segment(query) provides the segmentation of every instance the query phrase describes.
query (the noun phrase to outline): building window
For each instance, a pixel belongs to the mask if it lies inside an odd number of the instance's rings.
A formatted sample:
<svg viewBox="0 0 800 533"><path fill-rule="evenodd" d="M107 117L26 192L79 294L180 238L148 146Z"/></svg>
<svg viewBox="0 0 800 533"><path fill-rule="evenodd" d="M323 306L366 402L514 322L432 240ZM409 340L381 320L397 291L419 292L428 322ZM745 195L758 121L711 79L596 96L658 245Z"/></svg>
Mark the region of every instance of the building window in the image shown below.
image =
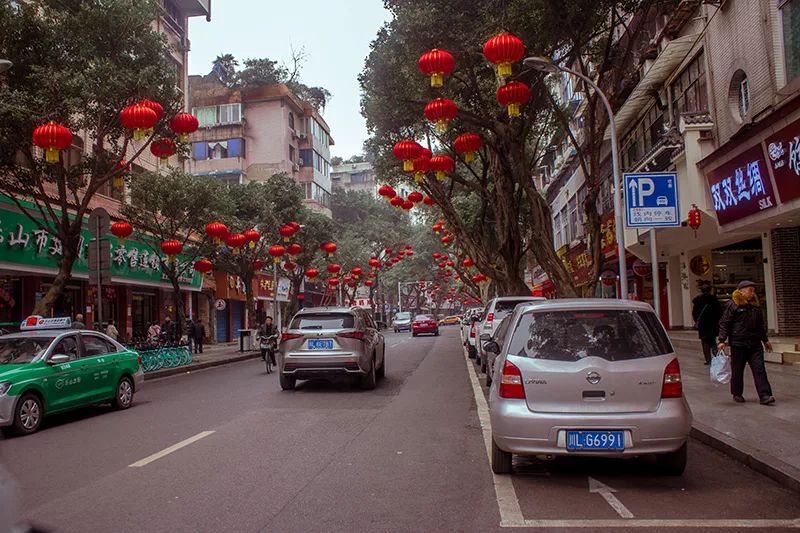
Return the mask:
<svg viewBox="0 0 800 533"><path fill-rule="evenodd" d="M294 114L290 111L288 115L288 125L291 130L295 130L295 123Z"/></svg>
<svg viewBox="0 0 800 533"><path fill-rule="evenodd" d="M577 230L576 237L579 238L583 237L585 234L585 227L583 213L583 208L587 193L586 187L584 184L579 190L577 196L577 210L576 214L577 218Z"/></svg>
<svg viewBox="0 0 800 533"><path fill-rule="evenodd" d="M309 149L300 149L300 156L301 160L299 162L301 166L313 166L313 150Z"/></svg>
<svg viewBox="0 0 800 533"><path fill-rule="evenodd" d="M750 107L749 83L746 77L739 83L739 115L743 120L749 114Z"/></svg>
<svg viewBox="0 0 800 533"><path fill-rule="evenodd" d="M569 220L569 230L570 242L577 237L578 233L578 219L577 204L577 200L576 196L572 196L568 202Z"/></svg>
<svg viewBox="0 0 800 533"><path fill-rule="evenodd" d="M731 115L738 124L742 124L747 118L750 112L751 102L749 88L749 82L746 74L743 70L739 69L734 74L730 83L728 99Z"/></svg>
<svg viewBox="0 0 800 533"><path fill-rule="evenodd" d="M651 106L629 133L623 139L622 145L623 161L623 168L628 169L633 168L639 160L657 145L664 135L666 126L665 119L665 114L655 102Z"/></svg>
<svg viewBox="0 0 800 533"><path fill-rule="evenodd" d="M560 212L561 228L562 240L563 244L568 244L572 241L572 237L569 232L569 215L567 206L565 205Z"/></svg>
<svg viewBox="0 0 800 533"><path fill-rule="evenodd" d="M708 105L707 84L704 57L704 53L700 52L682 72L670 86L670 90L672 98L673 117L673 123L677 124L682 113L703 112L708 111Z"/></svg>
<svg viewBox="0 0 800 533"><path fill-rule="evenodd" d="M194 160L221 159L239 157L244 157L244 140L236 138L224 140L204 142L197 142L193 143L192 150Z"/></svg>
<svg viewBox="0 0 800 533"><path fill-rule="evenodd" d="M800 0L784 0L779 6L781 14L783 34L783 43L786 78L787 82L791 81L800 74Z"/></svg>
<svg viewBox="0 0 800 533"><path fill-rule="evenodd" d="M560 249L563 244L561 235L560 230L561 224L560 217L560 213L557 213L554 218L553 224L554 244L556 249Z"/></svg>
<svg viewBox="0 0 800 533"><path fill-rule="evenodd" d="M289 145L289 159L291 163L295 163L296 157L296 150L294 146L293 145Z"/></svg>
<svg viewBox="0 0 800 533"><path fill-rule="evenodd" d="M193 108L192 113L198 120L200 127L210 127L218 125L242 123L242 111L240 102L232 104L227 104L216 106L210 106Z"/></svg>

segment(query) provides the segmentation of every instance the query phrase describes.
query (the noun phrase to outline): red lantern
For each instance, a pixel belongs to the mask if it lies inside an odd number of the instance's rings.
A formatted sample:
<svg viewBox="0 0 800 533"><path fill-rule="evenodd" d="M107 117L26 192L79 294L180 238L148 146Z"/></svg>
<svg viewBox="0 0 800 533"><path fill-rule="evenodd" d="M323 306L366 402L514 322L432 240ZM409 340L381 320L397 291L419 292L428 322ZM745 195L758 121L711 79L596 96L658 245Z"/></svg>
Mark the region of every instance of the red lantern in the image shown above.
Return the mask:
<svg viewBox="0 0 800 533"><path fill-rule="evenodd" d="M479 150L481 146L481 138L479 135L472 133L464 133L457 137L454 142L454 148L457 153L463 154L465 162L470 163L474 158L475 152Z"/></svg>
<svg viewBox="0 0 800 533"><path fill-rule="evenodd" d="M290 272L294 271L297 266L294 262L290 261L285 261L282 268L288 272Z"/></svg>
<svg viewBox="0 0 800 533"><path fill-rule="evenodd" d="M474 261L470 258L465 258L462 263L465 268L469 268L473 266L474 266Z"/></svg>
<svg viewBox="0 0 800 533"><path fill-rule="evenodd" d="M173 132L177 133L180 143L186 143L189 139L189 134L193 133L199 128L199 123L196 117L188 113L183 112L177 114L170 120L169 125Z"/></svg>
<svg viewBox="0 0 800 533"><path fill-rule="evenodd" d="M417 183L421 183L424 178L426 173L431 170L430 165L430 160L431 156L423 154L415 159L414 158L413 165L414 178Z"/></svg>
<svg viewBox="0 0 800 533"><path fill-rule="evenodd" d="M269 255L272 257L275 263L279 263L282 257L285 253L285 249L282 245L276 244L278 245L272 245L268 250Z"/></svg>
<svg viewBox="0 0 800 533"><path fill-rule="evenodd" d="M217 245L222 244L223 240L227 237L228 233L228 228L223 224L219 222L215 221L210 223L206 225L205 229L206 235L210 238L212 238Z"/></svg>
<svg viewBox="0 0 800 533"><path fill-rule="evenodd" d="M302 246L296 243L291 243L287 248L287 253L291 256L296 256L302 253Z"/></svg>
<svg viewBox="0 0 800 533"><path fill-rule="evenodd" d="M440 270L446 268L446 262L443 261L438 264L438 267Z"/></svg>
<svg viewBox="0 0 800 533"><path fill-rule="evenodd" d="M69 129L64 126L53 121L47 123L38 127L33 131L32 140L33 144L45 150L45 162L52 164L58 163L60 150L68 149L72 143L72 134Z"/></svg>
<svg viewBox="0 0 800 533"><path fill-rule="evenodd" d="M410 257L414 255L414 252L412 250L408 250L406 253L406 256Z"/></svg>
<svg viewBox="0 0 800 533"><path fill-rule="evenodd" d="M321 244L320 248L330 257L336 252L337 248L336 244L332 242L327 242Z"/></svg>
<svg viewBox="0 0 800 533"><path fill-rule="evenodd" d="M520 60L523 56L525 52L525 47L523 42L515 36L506 32L502 32L490 38L484 45L483 52L487 60L497 66L498 76L502 78L508 77L512 75L512 68L511 64Z"/></svg>
<svg viewBox="0 0 800 533"><path fill-rule="evenodd" d="M296 232L293 226L285 225L280 227L279 232L283 238L284 242L288 242L291 238Z"/></svg>
<svg viewBox="0 0 800 533"><path fill-rule="evenodd" d="M353 276L358 277L362 275L363 273L363 269L360 267L354 267L351 270L351 274L352 272Z"/></svg>
<svg viewBox="0 0 800 533"><path fill-rule="evenodd" d="M124 128L133 130L133 140L142 140L148 131L152 130L158 121L157 113L149 107L137 103L126 107L120 113L120 120Z"/></svg>
<svg viewBox="0 0 800 533"><path fill-rule="evenodd" d="M396 264L402 259L398 257L395 257L391 259L391 262L394 264Z"/></svg>
<svg viewBox="0 0 800 533"><path fill-rule="evenodd" d="M396 193L392 187L388 185L382 185L378 190L378 194L383 197L389 199L395 196Z"/></svg>
<svg viewBox="0 0 800 533"><path fill-rule="evenodd" d="M449 122L455 118L458 112L457 105L452 100L443 98L438 98L425 105L424 112L426 118L435 124L436 130L441 133L447 130ZM413 170L413 164L411 168L403 170Z"/></svg>
<svg viewBox="0 0 800 533"><path fill-rule="evenodd" d="M436 205L435 201L429 196L425 196L423 200L423 203L427 206L431 206Z"/></svg>
<svg viewBox="0 0 800 533"><path fill-rule="evenodd" d="M390 247L386 247L384 250L384 252L388 255L392 253L392 248Z"/></svg>
<svg viewBox="0 0 800 533"><path fill-rule="evenodd" d="M374 283L373 281L368 279L364 281L364 285L367 287L372 287Z"/></svg>
<svg viewBox="0 0 800 533"><path fill-rule="evenodd" d="M405 247L406 250L411 250L413 249L413 245L411 244L407 244Z"/></svg>
<svg viewBox="0 0 800 533"><path fill-rule="evenodd" d="M286 225L292 227L295 231L296 234L301 228L301 226L298 222L294 221L291 221L286 224Z"/></svg>
<svg viewBox="0 0 800 533"><path fill-rule="evenodd" d="M413 160L421 154L422 147L417 142L410 139L404 139L395 144L393 148L393 155L399 160L403 160L403 170L407 172L413 170Z"/></svg>
<svg viewBox="0 0 800 533"><path fill-rule="evenodd" d="M113 187L121 188L124 184L124 179L127 174L130 170L130 166L125 159L121 159L117 164L115 169L115 174L113 178Z"/></svg>
<svg viewBox="0 0 800 533"><path fill-rule="evenodd" d="M696 204L692 204L692 209L688 213L688 223L689 227L693 229L696 237L697 235L697 231L701 225L702 221L702 213Z"/></svg>
<svg viewBox="0 0 800 533"><path fill-rule="evenodd" d="M452 237L449 235L444 235L440 240L444 245L448 245L452 240Z"/></svg>
<svg viewBox="0 0 800 533"><path fill-rule="evenodd" d="M452 54L444 50L436 49L432 49L421 56L418 61L419 67L423 74L430 77L431 81L431 87L442 87L444 76L448 75L453 71L455 64Z"/></svg>
<svg viewBox="0 0 800 533"><path fill-rule="evenodd" d="M423 199L423 194L417 191L412 191L408 196L408 200L415 204L420 203Z"/></svg>
<svg viewBox="0 0 800 533"><path fill-rule="evenodd" d="M434 252L433 251L432 256L434 259L438 259L443 255L438 252Z"/></svg>
<svg viewBox="0 0 800 533"><path fill-rule="evenodd" d="M341 268L340 264L335 263L331 263L327 265L327 271L332 274L336 274L340 272Z"/></svg>
<svg viewBox="0 0 800 533"><path fill-rule="evenodd" d="M261 270L264 266L264 262L260 259L255 259L252 263L253 270L257 271Z"/></svg>
<svg viewBox="0 0 800 533"><path fill-rule="evenodd" d="M333 287L338 286L339 282L339 279L337 278L332 278L328 280L328 282L329 286Z"/></svg>
<svg viewBox="0 0 800 533"><path fill-rule="evenodd" d="M112 224L110 228L111 233L118 238L119 245L124 245L125 240L132 234L133 230L131 224L125 221L117 221Z"/></svg>
<svg viewBox="0 0 800 533"><path fill-rule="evenodd" d="M397 196L391 198L390 203L393 206L398 208L402 208L404 203L404 201L401 197Z"/></svg>
<svg viewBox="0 0 800 533"><path fill-rule="evenodd" d="M153 141L150 146L150 150L153 155L160 158L162 162L166 164L168 160L168 158L174 154L176 150L176 146L173 140L168 138L160 138Z"/></svg>
<svg viewBox="0 0 800 533"><path fill-rule="evenodd" d="M445 179L446 173L453 172L455 164L453 159L447 155L439 155L431 158L430 163L431 169L436 172L436 178L441 181Z"/></svg>
<svg viewBox="0 0 800 533"><path fill-rule="evenodd" d="M261 236L259 232L253 229L248 229L243 234L246 240L249 244L249 248L251 249L255 248L256 243L258 242Z"/></svg>
<svg viewBox="0 0 800 533"><path fill-rule="evenodd" d="M305 275L308 279L312 280L318 276L319 275L319 271L314 268L310 268L305 271Z"/></svg>
<svg viewBox="0 0 800 533"><path fill-rule="evenodd" d="M450 260L446 262L446 265L451 268L454 267L454 261Z"/></svg>
<svg viewBox="0 0 800 533"><path fill-rule="evenodd" d="M166 240L161 243L160 247L163 253L167 255L169 262L174 263L176 262L176 256L182 252L183 247L182 243L176 240Z"/></svg>
<svg viewBox="0 0 800 533"><path fill-rule="evenodd" d="M403 208L401 209L408 210L406 211L413 209L414 205L415 204L411 201L409 200L404 200L401 207Z"/></svg>
<svg viewBox="0 0 800 533"><path fill-rule="evenodd" d="M516 117L521 115L520 106L526 104L530 97L530 91L527 85L518 81L513 81L498 88L496 94L497 101L502 105L507 107L509 117Z"/></svg>
<svg viewBox="0 0 800 533"><path fill-rule="evenodd" d="M194 263L194 269L199 272L203 274L210 272L213 268L212 262L207 259L200 259Z"/></svg>
<svg viewBox="0 0 800 533"><path fill-rule="evenodd" d="M432 230L437 234L441 232L443 228L442 224L440 223L436 223L432 226ZM436 255L433 256L436 257Z"/></svg>
<svg viewBox="0 0 800 533"><path fill-rule="evenodd" d="M374 269L378 269L381 265L381 261L379 259L372 257L368 262L369 266Z"/></svg>
<svg viewBox="0 0 800 533"><path fill-rule="evenodd" d="M159 103L148 99L144 99L140 101L139 100L138 104L145 107L149 108L155 112L157 121L161 119L164 114L164 110L163 106Z"/></svg>

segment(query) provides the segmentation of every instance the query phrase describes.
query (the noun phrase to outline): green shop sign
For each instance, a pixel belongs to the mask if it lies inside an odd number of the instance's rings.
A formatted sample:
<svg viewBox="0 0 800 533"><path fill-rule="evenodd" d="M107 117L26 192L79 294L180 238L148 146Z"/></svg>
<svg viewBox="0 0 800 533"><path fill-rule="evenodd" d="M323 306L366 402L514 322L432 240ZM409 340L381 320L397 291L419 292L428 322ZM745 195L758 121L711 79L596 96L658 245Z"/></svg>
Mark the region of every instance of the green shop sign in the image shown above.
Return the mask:
<svg viewBox="0 0 800 533"><path fill-rule="evenodd" d="M24 214L0 208L0 263L54 269L58 269L58 261L63 253L62 244L60 240L38 226ZM109 236L113 243L111 276L116 278L152 285L168 285L169 281L161 271L162 256L151 249L148 245L134 239L128 239L121 245L113 236ZM83 229L79 244L78 257L73 268L74 273L88 273L87 248L91 239L90 231ZM179 281L185 288L198 289L202 286L202 275L194 270L190 265L186 265L186 273Z"/></svg>

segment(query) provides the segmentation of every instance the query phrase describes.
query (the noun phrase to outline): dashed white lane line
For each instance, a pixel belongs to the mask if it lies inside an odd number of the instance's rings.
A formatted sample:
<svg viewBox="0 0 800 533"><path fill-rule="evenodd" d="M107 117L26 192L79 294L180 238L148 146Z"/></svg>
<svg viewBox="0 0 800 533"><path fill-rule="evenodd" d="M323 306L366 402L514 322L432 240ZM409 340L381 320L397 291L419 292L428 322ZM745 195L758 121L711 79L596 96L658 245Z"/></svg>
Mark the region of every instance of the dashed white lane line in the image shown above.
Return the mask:
<svg viewBox="0 0 800 533"><path fill-rule="evenodd" d="M142 467L191 444L214 433L213 429L212 431L204 431L153 454L134 463L128 466L134 468Z"/></svg>

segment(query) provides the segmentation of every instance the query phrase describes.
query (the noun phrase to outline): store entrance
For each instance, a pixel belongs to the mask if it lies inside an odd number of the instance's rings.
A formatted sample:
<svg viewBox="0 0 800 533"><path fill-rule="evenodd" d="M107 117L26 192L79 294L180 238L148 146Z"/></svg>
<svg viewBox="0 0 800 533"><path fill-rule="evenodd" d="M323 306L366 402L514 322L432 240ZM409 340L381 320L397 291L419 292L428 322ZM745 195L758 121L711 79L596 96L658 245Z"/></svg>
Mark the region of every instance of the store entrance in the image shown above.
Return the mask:
<svg viewBox="0 0 800 533"><path fill-rule="evenodd" d="M139 292L132 293L131 309L133 326L133 338L144 338L147 334L147 330L151 324L157 320L156 307L156 297L154 294Z"/></svg>
<svg viewBox="0 0 800 533"><path fill-rule="evenodd" d="M712 251L712 280L713 292L722 303L729 301L739 282L746 280L756 283L756 291L766 318L766 292L765 287L762 242L760 238L741 241Z"/></svg>

